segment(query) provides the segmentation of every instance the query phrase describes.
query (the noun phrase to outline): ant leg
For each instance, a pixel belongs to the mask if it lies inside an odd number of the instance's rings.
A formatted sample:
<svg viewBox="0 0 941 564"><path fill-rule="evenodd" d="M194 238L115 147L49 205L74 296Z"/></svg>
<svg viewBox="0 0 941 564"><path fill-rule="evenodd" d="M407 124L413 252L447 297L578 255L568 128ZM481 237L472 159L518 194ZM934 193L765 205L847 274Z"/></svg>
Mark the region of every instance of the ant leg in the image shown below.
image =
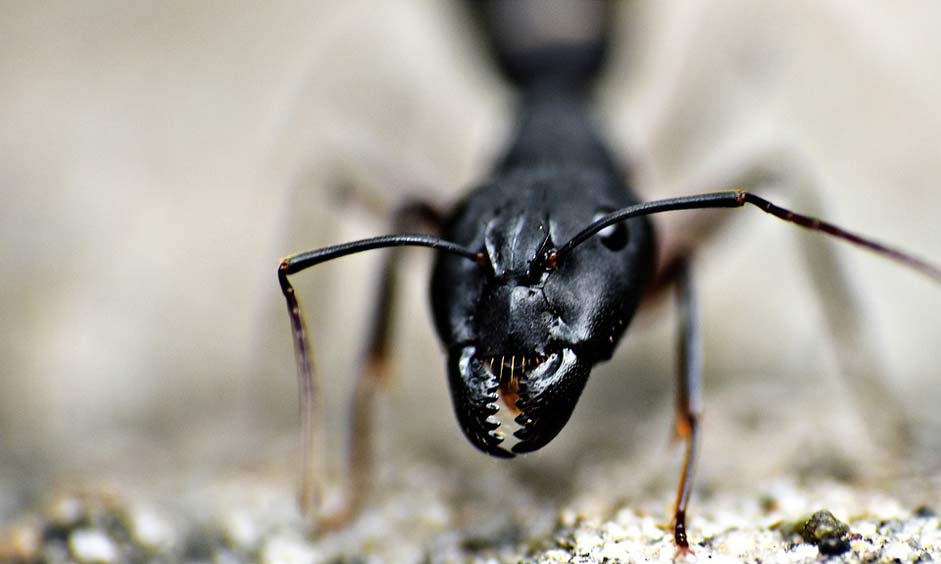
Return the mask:
<svg viewBox="0 0 941 564"><path fill-rule="evenodd" d="M812 233L797 233L798 241L820 309L823 314L827 334L833 339L835 358L847 390L860 413L865 413L866 428L877 444L902 457L913 441L912 434L900 402L885 379L886 371L873 324L866 323L866 308L857 284L845 267L835 240ZM812 159L792 145L758 134L725 149L680 184L693 192L732 188L750 191L771 187L787 193L792 200L791 207L803 210L816 217L826 216L820 195L825 193L825 185ZM691 249L694 241L701 241L721 226L716 217L706 213L660 218L664 251L661 255L661 271L669 273L673 260L681 260Z"/></svg>
<svg viewBox="0 0 941 564"><path fill-rule="evenodd" d="M373 470L373 401L377 391L390 377L389 347L393 309L398 279L398 267L401 262L402 249L396 246L387 252L383 260L368 340L355 384L350 406L349 432L343 504L337 511L318 519L317 530L329 530L343 527L359 514L367 497ZM394 212L393 231L397 232L412 228L418 223L432 226L437 230L441 222L440 215L428 204L417 202L407 202Z"/></svg>
<svg viewBox="0 0 941 564"><path fill-rule="evenodd" d="M865 415L866 429L879 447L886 448L896 456L906 457L913 441L913 434L901 403L886 378L886 369L870 324L865 322L866 310L852 277L841 260L834 243L811 233L798 233L799 249L808 269L811 283L833 345L837 365L846 382L846 388L858 412ZM817 193L808 186L803 186L795 192L795 202L818 217L824 208Z"/></svg>
<svg viewBox="0 0 941 564"><path fill-rule="evenodd" d="M679 552L690 552L686 529L686 512L691 490L699 437L699 425L701 414L701 338L699 330L698 313L688 260L683 260L676 265L676 296L680 322L678 340L678 370L677 375L675 437L684 442L684 457L674 509L674 539Z"/></svg>

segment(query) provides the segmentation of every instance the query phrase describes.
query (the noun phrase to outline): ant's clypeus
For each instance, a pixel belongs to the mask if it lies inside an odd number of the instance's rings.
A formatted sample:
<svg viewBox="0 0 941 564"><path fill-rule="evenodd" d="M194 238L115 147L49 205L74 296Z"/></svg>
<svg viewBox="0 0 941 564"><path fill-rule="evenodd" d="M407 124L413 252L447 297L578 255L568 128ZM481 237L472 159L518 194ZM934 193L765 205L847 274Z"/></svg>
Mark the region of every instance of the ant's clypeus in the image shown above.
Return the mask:
<svg viewBox="0 0 941 564"><path fill-rule="evenodd" d="M700 426L700 341L689 265L685 256L673 261L667 272L656 272L656 244L647 216L672 211L755 206L779 219L861 246L941 282L941 269L905 252L815 218L786 210L749 191L729 191L640 202L625 181L626 175L595 132L588 115L588 89L604 59L608 39L606 19L609 6L602 3L579 3L580 17L595 23L592 34L560 40L527 27L528 2L469 2L504 73L520 90L519 124L514 139L488 180L471 192L444 218L427 205L412 202L396 211L396 230L420 223L434 225L442 236L406 233L369 238L293 255L280 261L278 276L291 319L301 400L303 454L300 504L319 530L343 525L360 510L369 481L371 448L370 404L377 384L385 377L393 281L399 253L389 252L384 261L376 315L367 346L366 361L354 388L349 468L344 507L334 515L319 515L318 473L314 467L318 391L310 347L296 294L287 277L322 262L369 250L413 245L438 251L430 288L436 330L447 351L447 372L455 413L460 427L473 445L492 456L506 458L544 448L562 429L570 417L593 367L611 357L642 298L653 284L675 283L681 318L675 432L686 446L674 510L674 540L679 551L690 550L685 524Z"/></svg>

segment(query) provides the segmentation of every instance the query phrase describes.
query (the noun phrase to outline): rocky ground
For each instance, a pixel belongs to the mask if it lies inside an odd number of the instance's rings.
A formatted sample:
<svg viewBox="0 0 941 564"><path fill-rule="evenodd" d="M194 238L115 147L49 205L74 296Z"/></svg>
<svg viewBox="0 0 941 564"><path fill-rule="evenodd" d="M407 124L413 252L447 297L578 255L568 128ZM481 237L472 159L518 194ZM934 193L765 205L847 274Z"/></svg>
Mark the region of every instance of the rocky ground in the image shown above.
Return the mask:
<svg viewBox="0 0 941 564"><path fill-rule="evenodd" d="M7 522L0 537L0 562L221 562L670 562L676 554L667 522L672 489L666 480L654 479L634 494L608 483L624 471L643 475L643 468L601 463L580 474L574 485L542 476L527 485L526 474L535 470L531 464L508 473L502 464L465 470L432 459L406 462L394 470L381 471L367 511L347 529L317 537L307 536L294 502L290 473L275 469L212 478L202 483L113 484L63 487ZM908 478L891 486L854 485L836 478L780 477L737 488L735 483L710 483L696 490L689 529L693 554L681 558L703 562L929 562L941 559L941 524L936 483Z"/></svg>

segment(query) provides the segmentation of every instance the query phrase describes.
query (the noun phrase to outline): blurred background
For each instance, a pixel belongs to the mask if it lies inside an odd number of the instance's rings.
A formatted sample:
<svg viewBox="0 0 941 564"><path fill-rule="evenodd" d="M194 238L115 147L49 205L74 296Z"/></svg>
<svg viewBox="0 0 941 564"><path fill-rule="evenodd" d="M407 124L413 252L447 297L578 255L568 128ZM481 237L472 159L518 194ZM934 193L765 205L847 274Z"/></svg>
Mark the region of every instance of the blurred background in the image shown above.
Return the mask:
<svg viewBox="0 0 941 564"><path fill-rule="evenodd" d="M0 521L63 481L122 479L141 486L164 479L183 484L238 472L276 472L290 489L296 455L297 398L288 322L274 273L279 257L298 251L386 232L385 212L407 194L447 205L486 173L513 126L513 97L489 63L466 13L452 2L282 2L245 8L228 2L5 2L0 9ZM860 4L851 0L748 2L725 0L702 5L633 0L618 5L614 51L599 96L598 120L618 154L633 165L638 191L647 198L750 185L799 209L813 192L825 218L940 262L941 163L940 5L929 3ZM835 459L837 475L870 462L865 421L879 418L852 398L863 380L841 363L823 305L831 298L816 291L798 230L751 210L725 212L725 227L703 244L697 260L705 336L707 417L701 483L730 485ZM612 362L597 370L567 430L549 448L517 464L579 484L595 467L620 468L621 460L648 460L667 444L675 360L671 303L666 299L643 312ZM838 261L852 283L867 349L856 352L896 396L915 434L912 450L894 462L904 472L938 469L941 387L935 349L941 336L941 287L881 259L839 245ZM378 404L381 461L425 456L459 468L505 469L464 442L452 415L440 347L433 335L426 295L429 255L419 250L408 255L395 338L397 376ZM368 254L332 263L295 278L314 338L327 406L329 465L337 473L345 409L371 301L379 255Z"/></svg>

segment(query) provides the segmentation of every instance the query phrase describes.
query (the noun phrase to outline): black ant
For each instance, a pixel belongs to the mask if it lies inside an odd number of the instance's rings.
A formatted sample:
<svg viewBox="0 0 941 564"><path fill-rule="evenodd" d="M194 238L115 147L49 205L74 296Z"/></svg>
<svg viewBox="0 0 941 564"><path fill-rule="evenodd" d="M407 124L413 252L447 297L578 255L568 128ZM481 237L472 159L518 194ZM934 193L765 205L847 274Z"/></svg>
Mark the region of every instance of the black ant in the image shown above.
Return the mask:
<svg viewBox="0 0 941 564"><path fill-rule="evenodd" d="M516 41L518 37L533 38L533 29L513 35L506 31L527 26L527 2L472 2L503 72L520 90L519 124L513 141L490 177L443 218L424 204L407 204L397 214L396 226L403 230L420 222L436 225L442 236L406 233L370 238L294 255L282 260L277 273L291 319L301 397L304 455L300 501L305 514L315 513L320 502L313 469L316 383L302 314L288 276L315 265L347 255L380 248L416 246L438 250L430 287L436 330L447 351L447 372L455 413L461 429L473 445L492 456L507 458L541 449L559 433L569 419L594 365L609 359L650 287L675 283L682 317L675 433L686 445L674 510L674 539L679 550L688 551L686 515L699 436L700 404L700 343L689 264L684 256L674 260L664 272L656 272L656 242L647 216L670 211L753 206L786 221L866 248L941 282L941 269L904 252L810 216L794 213L747 191L729 191L641 202L625 182L626 171L616 162L593 127L588 114L588 89L602 64L608 39L605 29L606 3L590 3L597 24L593 34L571 40ZM370 403L377 383L385 377L395 251L384 262L378 312L369 340L366 363L356 383L352 408L352 438L346 505L338 514L316 518L318 527L340 526L361 508L370 470Z"/></svg>

